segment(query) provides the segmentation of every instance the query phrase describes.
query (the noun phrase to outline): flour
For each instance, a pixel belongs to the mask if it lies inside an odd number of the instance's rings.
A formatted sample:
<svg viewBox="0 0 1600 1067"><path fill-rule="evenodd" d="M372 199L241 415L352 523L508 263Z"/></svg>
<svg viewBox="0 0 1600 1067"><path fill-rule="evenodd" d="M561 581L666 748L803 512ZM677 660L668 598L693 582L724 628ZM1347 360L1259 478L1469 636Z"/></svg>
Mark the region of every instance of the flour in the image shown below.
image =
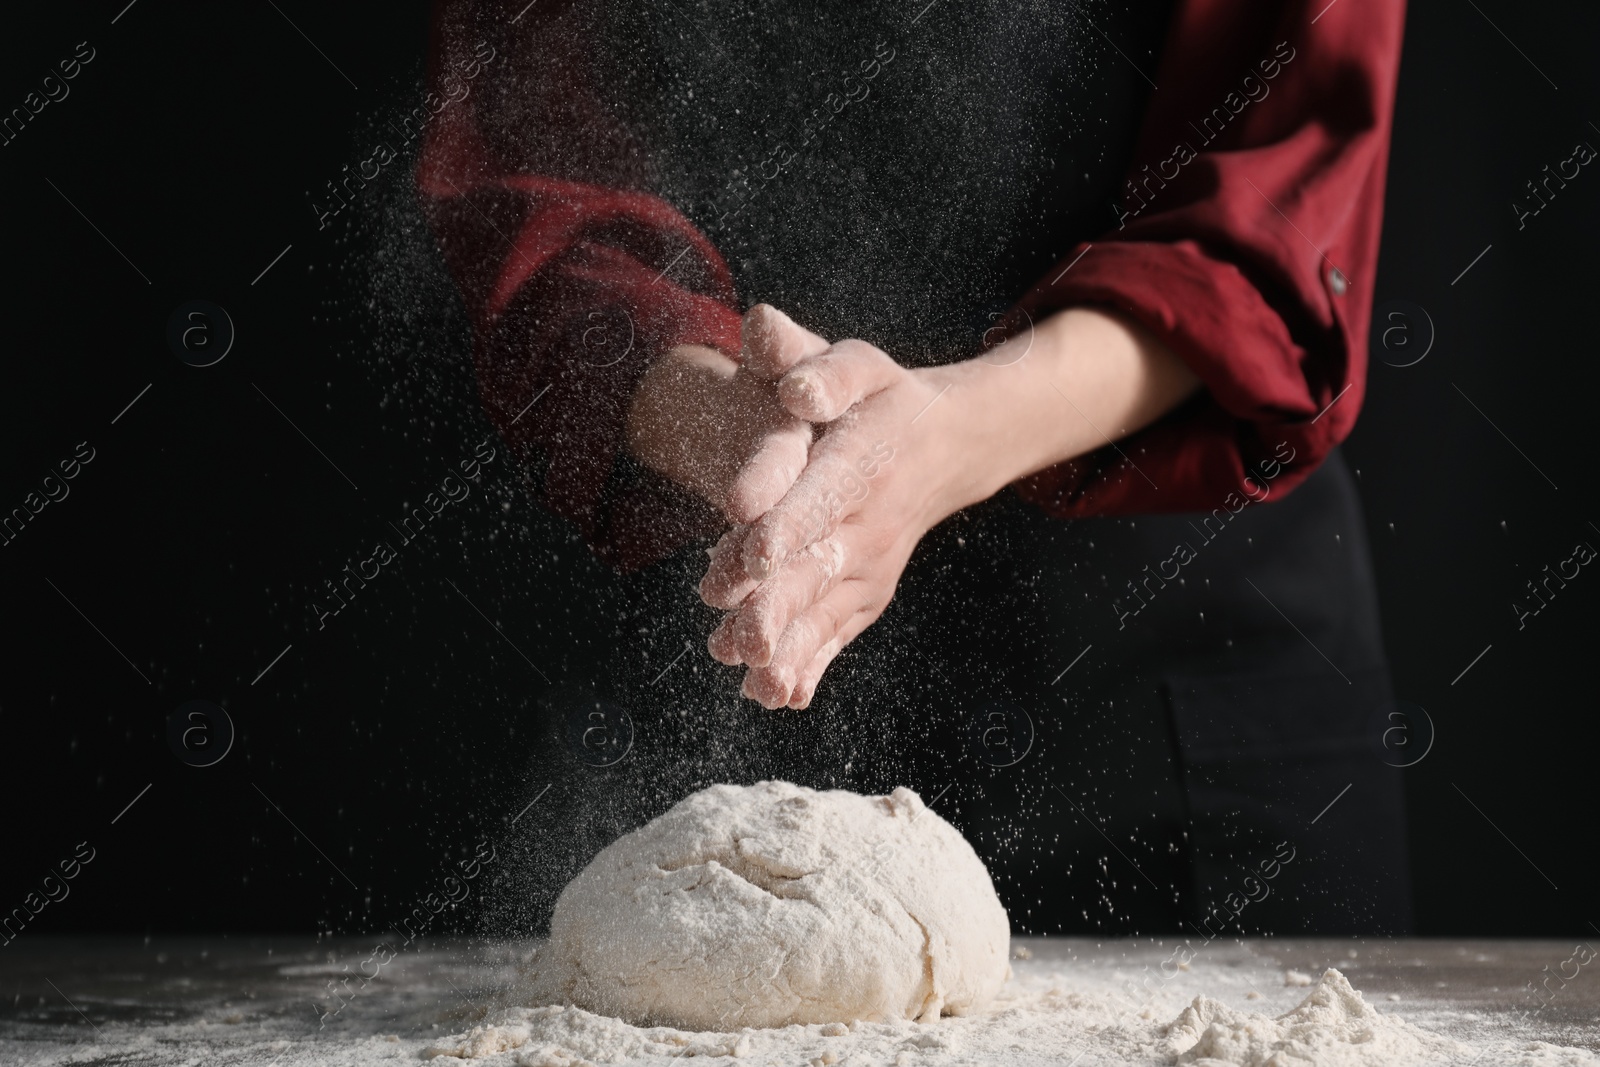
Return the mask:
<svg viewBox="0 0 1600 1067"><path fill-rule="evenodd" d="M818 560L821 568L823 587L829 587L832 581L842 569L844 564L844 547L837 537L829 537L819 541L812 541L803 551Z"/></svg>
<svg viewBox="0 0 1600 1067"><path fill-rule="evenodd" d="M781 781L746 787L719 785L695 793L652 822L609 845L562 893L552 914L551 937L529 966L528 1000L537 1005L571 1006L643 1024L670 1024L703 1032L868 1021L930 1020L982 1011L1008 976L1009 925L983 864L958 832L903 787L887 797L866 797L843 791L818 792ZM565 1026L587 1016L539 1015Z"/></svg>
<svg viewBox="0 0 1600 1067"><path fill-rule="evenodd" d="M982 1013L915 1021L705 1030L642 1027L570 1006L525 1007L527 944L420 946L398 958L365 994L323 1028L309 1005L330 977L354 972L371 947L365 937L344 946L308 941L269 947L242 939L156 938L154 944L131 939L96 944L94 976L67 968L59 948L21 939L0 960L10 1003L0 1015L0 1063L10 1067L83 1067L87 1064L137 1064L141 1067L405 1067L439 1055L463 1067L600 1067L799 1067L834 1064L840 1067L1233 1067L1262 1060L1277 1067L1445 1067L1600 1067L1600 1005L1581 984L1550 1011L1535 1016L1520 999L1484 1010L1488 983L1467 989L1454 967L1499 967L1506 975L1531 973L1570 944L1480 945L1489 955L1455 954L1437 943L1374 943L1347 964L1347 944L1287 939L1210 942L1186 970L1160 967L1173 951L1171 942L1060 938L1013 941L1013 975ZM1323 977L1312 989L1284 988L1283 969L1290 964ZM1405 1019L1363 1005L1405 987ZM1368 995L1362 999L1322 969L1335 959ZM26 975L48 972L73 1003Z"/></svg>
<svg viewBox="0 0 1600 1067"><path fill-rule="evenodd" d="M1277 1017L1234 1009L1202 994L1165 1024L1153 1007L1105 991L1103 981L1078 990L1067 974L1014 976L987 1013L923 1023L908 1021L798 1026L730 1032L692 1032L663 1027L642 1028L572 1007L512 1008L495 1022L426 1049L425 1057L491 1058L510 1067L575 1067L586 1064L660 1064L697 1057L725 1057L739 1064L947 1065L953 1067L1079 1063L1079 1067L1102 1064L1222 1067L1375 1067L1469 1063L1480 1051L1371 1008L1338 970L1328 969L1300 1004ZM1497 1065L1596 1064L1600 1059L1587 1051L1532 1042L1498 1045L1478 1062Z"/></svg>
<svg viewBox="0 0 1600 1067"><path fill-rule="evenodd" d="M1253 1013L1232 1010L1210 998L1200 997L1165 1029L1176 1063L1228 1064L1243 1067L1277 1067L1300 1063L1340 1067L1374 1064L1420 1063L1471 1051L1457 1042L1424 1032L1398 1017L1381 1015L1369 1005L1338 970L1329 968L1309 995L1296 1008L1274 1019Z"/></svg>
<svg viewBox="0 0 1600 1067"><path fill-rule="evenodd" d="M984 867L960 835L905 788L879 798L764 781L755 787L716 786L694 794L656 820L611 844L560 894L548 942L535 951L510 999L487 1023L424 1048L423 1056L486 1060L505 1067L580 1067L604 1064L660 1065L709 1056L743 1064L950 1065L1102 1064L1225 1067L1355 1067L1469 1062L1478 1050L1372 1007L1339 971L1275 971L1285 986L1272 1014L1234 1005L1264 999L1256 984L1267 974L1202 970L1107 972L1104 966L1046 966L1019 952L1015 974L1007 964L1008 926ZM1498 1045L1488 1064L1600 1064L1592 1053L1534 1042Z"/></svg>
<svg viewBox="0 0 1600 1067"><path fill-rule="evenodd" d="M1020 946L1012 974L1006 964L1007 924L982 865L959 834L906 789L876 799L770 782L747 788L719 786L695 794L655 821L612 844L561 893L551 932L508 995L513 1006L486 1013L488 1022L419 1050L424 1058L475 1059L497 1067L679 1067L693 1057L744 1065L892 1067L1061 1067L1377 1067L1467 1064L1526 1067L1600 1067L1594 1052L1478 1030L1483 1018L1452 1011L1431 1018L1446 1034L1373 1008L1338 969L1291 971L1245 947L1219 947L1184 968L1152 967L1167 950L1063 941L1048 961ZM1477 1030L1478 1044L1456 1039Z"/></svg>

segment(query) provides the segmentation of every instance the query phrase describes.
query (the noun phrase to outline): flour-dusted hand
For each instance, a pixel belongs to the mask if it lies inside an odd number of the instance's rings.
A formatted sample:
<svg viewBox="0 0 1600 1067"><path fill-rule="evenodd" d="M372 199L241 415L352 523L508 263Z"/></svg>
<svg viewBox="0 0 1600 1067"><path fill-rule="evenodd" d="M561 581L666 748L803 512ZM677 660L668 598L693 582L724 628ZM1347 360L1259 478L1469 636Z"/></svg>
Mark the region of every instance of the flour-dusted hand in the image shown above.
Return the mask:
<svg viewBox="0 0 1600 1067"><path fill-rule="evenodd" d="M907 370L864 341L843 341L796 362L775 386L780 404L791 417L826 427L803 470L778 502L747 525L732 531L714 551L700 594L709 604L732 611L707 642L711 654L723 663L748 665L742 691L768 707L808 707L820 678L838 652L883 613L920 538L944 518L1039 470L1098 448L1147 425L1192 395L1200 383L1186 365L1139 324L1100 310L1077 307L1040 322L977 359L927 369Z"/></svg>
<svg viewBox="0 0 1600 1067"><path fill-rule="evenodd" d="M788 412L778 400L776 380L800 361L827 350L827 343L766 304L755 306L744 317L740 360L700 345L676 345L644 373L630 409L627 428L630 450L648 467L705 498L735 523L750 522L767 511L784 495L804 467L813 435L812 425Z"/></svg>
<svg viewBox="0 0 1600 1067"><path fill-rule="evenodd" d="M815 336L802 330L780 312L764 305L752 310L745 323L745 367L754 375L771 375L783 410L809 426L830 423L859 400L890 386L903 371L878 349L858 340L817 347ZM729 531L712 551L711 565L701 585L701 594L708 604L728 610L738 607L760 583L765 573L747 562L752 537L763 544L773 536L772 524L782 521L794 526L782 535L785 556L822 540L834 525L823 512L821 499L815 514L801 517L791 507L772 519L763 519L785 494L771 495L770 486L781 483L786 492L800 476L793 453L775 444L754 456L734 478L737 484L750 487L742 499L753 507L739 516L745 523ZM827 449L811 452L810 463L822 463L822 471L838 476L845 493L864 493L865 479L872 478L884 458L880 452L855 459L856 472L841 469ZM756 501L770 501L758 511L753 510Z"/></svg>
<svg viewBox="0 0 1600 1067"><path fill-rule="evenodd" d="M812 447L810 461L783 499L743 531L725 539L714 553L701 593L712 605L735 610L712 635L708 648L721 662L749 664L742 691L768 707L807 707L822 674L840 650L879 617L888 604L915 545L931 527L966 502L954 489L962 484L959 465L938 419L922 419L951 383L946 369L907 370L867 343L851 339L800 363L778 383L778 394L789 413L828 426Z"/></svg>

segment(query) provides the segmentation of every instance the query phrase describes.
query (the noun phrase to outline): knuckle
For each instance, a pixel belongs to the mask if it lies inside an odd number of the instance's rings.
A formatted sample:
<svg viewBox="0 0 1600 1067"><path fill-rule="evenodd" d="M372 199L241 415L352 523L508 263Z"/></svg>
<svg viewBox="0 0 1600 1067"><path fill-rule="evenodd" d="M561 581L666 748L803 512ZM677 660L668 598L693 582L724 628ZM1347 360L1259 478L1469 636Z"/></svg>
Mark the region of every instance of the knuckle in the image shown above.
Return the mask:
<svg viewBox="0 0 1600 1067"><path fill-rule="evenodd" d="M742 649L746 648L759 636L761 629L757 611L747 608L735 617L732 627L732 640Z"/></svg>
<svg viewBox="0 0 1600 1067"><path fill-rule="evenodd" d="M795 539L796 529L789 516L785 515L764 530L761 536L752 539L751 550L755 557L772 563L774 570L761 576L763 580L771 578L775 572L780 558L787 550L787 546Z"/></svg>
<svg viewBox="0 0 1600 1067"><path fill-rule="evenodd" d="M794 518L790 509L781 505L766 513L756 524L746 546L747 552L753 551L760 556L768 556L789 537L794 526Z"/></svg>
<svg viewBox="0 0 1600 1067"><path fill-rule="evenodd" d="M794 388L799 398L814 411L829 415L848 397L848 382L844 372L836 359L820 358L807 366L804 374L796 378Z"/></svg>
<svg viewBox="0 0 1600 1067"><path fill-rule="evenodd" d="M864 370L870 372L879 372L898 367L890 356L877 346L860 339L849 339L834 347L849 363L852 370Z"/></svg>

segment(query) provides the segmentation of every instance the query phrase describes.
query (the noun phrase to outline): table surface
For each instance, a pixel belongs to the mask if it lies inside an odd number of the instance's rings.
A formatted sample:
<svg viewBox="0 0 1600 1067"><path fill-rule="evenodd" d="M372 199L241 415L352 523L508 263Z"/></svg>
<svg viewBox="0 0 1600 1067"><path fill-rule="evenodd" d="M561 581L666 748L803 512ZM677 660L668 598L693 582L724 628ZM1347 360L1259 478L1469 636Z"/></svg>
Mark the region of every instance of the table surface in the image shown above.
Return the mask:
<svg viewBox="0 0 1600 1067"><path fill-rule="evenodd" d="M466 1029L501 1005L528 945L456 941L406 949L339 1009L329 984L357 975L380 939L330 941L287 937L56 937L24 935L0 951L0 1062L7 1065L220 1063L250 1065L413 1061L427 1043ZM1573 943L1547 941L1274 939L1208 944L1185 978L1214 984L1228 1001L1253 992L1251 1010L1277 1013L1296 1003L1305 990L1283 987L1287 968L1317 976L1327 966L1338 967L1375 1007L1470 1042L1475 1034L1600 1050L1600 960L1578 965ZM1065 938L1015 938L1020 968L1056 970L1108 986L1170 958L1173 944ZM1543 1005L1532 990L1549 979Z"/></svg>

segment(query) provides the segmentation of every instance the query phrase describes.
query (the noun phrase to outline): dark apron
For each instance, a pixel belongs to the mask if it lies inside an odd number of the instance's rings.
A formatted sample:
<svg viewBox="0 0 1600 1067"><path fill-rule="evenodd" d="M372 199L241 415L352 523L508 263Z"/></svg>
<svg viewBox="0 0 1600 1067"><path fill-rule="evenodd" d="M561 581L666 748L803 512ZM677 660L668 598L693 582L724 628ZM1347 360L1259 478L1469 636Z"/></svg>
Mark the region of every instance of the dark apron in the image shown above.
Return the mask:
<svg viewBox="0 0 1600 1067"><path fill-rule="evenodd" d="M603 592L601 606L618 620L616 642L599 668L576 679L628 713L631 748L619 763L569 772L567 800L592 837L572 844L574 861L703 784L774 777L871 792L909 784L966 833L992 870L1017 932L1215 936L1227 932L1403 933L1410 923L1400 783L1374 743L1390 698L1359 498L1337 454L1294 493L1228 513L1071 521L1052 520L1008 493L946 521L919 546L890 610L835 661L808 712L769 713L737 697L737 672L709 662L702 645L715 617L692 599L705 556L693 550ZM837 3L804 10L759 0L737 10L683 0L613 15L614 104L650 144L656 190L706 229L728 260L747 302L771 301L826 337L863 336L910 365L970 357L997 316L1075 243L1104 232L1149 89L1133 63L1152 69L1170 11L1166 4L943 3L872 12ZM573 715L558 695L546 704L555 723Z"/></svg>
<svg viewBox="0 0 1600 1067"><path fill-rule="evenodd" d="M1352 479L1337 453L1295 493L1238 512L1059 522L1013 499L999 499L947 523L923 542L887 618L862 638L851 662L834 667L836 689L871 688L864 678L888 663L887 687L906 694L894 714L938 722L943 736L903 725L891 750L938 749L939 759L918 758L945 775L917 785L926 793L954 781L949 808L990 864L1019 928L1032 932L1157 933L1189 928L1220 908L1230 930L1284 933L1400 932L1410 924L1400 771L1383 763L1382 736L1391 699L1364 526ZM854 700L854 714L891 726L871 705L888 697L882 689ZM881 764L885 782L896 775L892 756Z"/></svg>

